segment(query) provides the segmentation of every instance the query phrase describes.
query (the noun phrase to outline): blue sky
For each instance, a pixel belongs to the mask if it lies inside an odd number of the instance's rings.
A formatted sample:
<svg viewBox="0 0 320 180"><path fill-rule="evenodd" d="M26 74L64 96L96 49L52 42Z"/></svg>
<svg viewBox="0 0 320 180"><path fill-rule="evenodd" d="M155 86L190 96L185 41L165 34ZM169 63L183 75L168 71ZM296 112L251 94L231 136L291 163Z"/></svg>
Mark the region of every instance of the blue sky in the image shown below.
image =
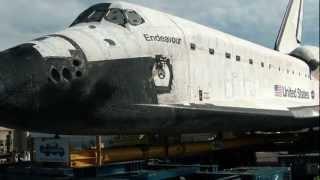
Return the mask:
<svg viewBox="0 0 320 180"><path fill-rule="evenodd" d="M135 3L176 15L196 22L214 28L268 47L273 48L275 39L284 13L289 0L234 0L230 1L222 0L148 0L126 0ZM42 35L55 32L61 30L69 25L76 17L79 13L91 5L100 2L107 2L102 0L31 0L1 0L0 7L1 24L0 25L0 50L2 50L35 38ZM319 0L305 0L305 6L303 40L303 44L315 45L319 46Z"/></svg>

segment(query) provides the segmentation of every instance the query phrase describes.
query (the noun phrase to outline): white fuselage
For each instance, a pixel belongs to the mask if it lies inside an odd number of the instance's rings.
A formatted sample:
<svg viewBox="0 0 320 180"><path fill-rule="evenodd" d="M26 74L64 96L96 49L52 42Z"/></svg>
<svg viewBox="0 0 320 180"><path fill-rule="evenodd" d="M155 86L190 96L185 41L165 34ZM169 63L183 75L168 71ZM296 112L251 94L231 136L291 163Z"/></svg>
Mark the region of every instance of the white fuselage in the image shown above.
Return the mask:
<svg viewBox="0 0 320 180"><path fill-rule="evenodd" d="M87 57L88 61L104 61L124 58L145 57L160 55L165 56L171 60L173 72L173 83L171 92L166 94L158 94L158 104L209 104L222 106L243 107L262 109L275 109L284 110L290 107L319 105L319 79L312 75L307 64L301 60L232 36L204 26L167 14L139 6L119 2L111 4L111 8L132 9L137 12L145 19L145 23L138 26L132 26L128 24L124 27L104 20L100 22L78 24L58 33L74 40L82 49ZM68 53L56 49L54 53L47 50L39 50L42 56L68 56ZM40 42L33 41L39 47L45 43L50 43L45 40ZM115 42L114 46L106 43L105 39L110 39ZM53 41L52 37L47 41Z"/></svg>

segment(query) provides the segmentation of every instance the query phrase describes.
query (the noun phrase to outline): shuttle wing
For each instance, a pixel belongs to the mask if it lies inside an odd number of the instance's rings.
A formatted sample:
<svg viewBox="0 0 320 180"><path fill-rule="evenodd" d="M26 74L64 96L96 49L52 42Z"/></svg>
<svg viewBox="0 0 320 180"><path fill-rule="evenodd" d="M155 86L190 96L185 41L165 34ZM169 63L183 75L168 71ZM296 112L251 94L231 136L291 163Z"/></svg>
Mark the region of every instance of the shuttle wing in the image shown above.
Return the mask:
<svg viewBox="0 0 320 180"><path fill-rule="evenodd" d="M206 104L202 105L194 104L187 105L179 104L164 105L146 104L138 104L134 105L111 107L107 107L108 111L103 110L96 114L98 119L114 118L118 119L117 123L128 124L128 123L137 128L139 127L138 131L141 132L178 133L199 132L214 132L231 131L235 132L252 131L274 131L297 130L305 128L310 128L319 126L319 112L317 115L312 107L295 108L286 110L268 110L244 108L218 106Z"/></svg>
<svg viewBox="0 0 320 180"><path fill-rule="evenodd" d="M311 106L299 107L289 108L290 112L292 113L295 118L310 118L314 117L315 118L319 118L319 113L320 109L319 106L320 108L319 104L318 106Z"/></svg>
<svg viewBox="0 0 320 180"><path fill-rule="evenodd" d="M136 105L139 106L147 106L150 108L152 107L157 108L170 109L175 110L182 109L190 111L194 111L213 112L217 114L235 115L254 116L258 117L261 116L272 117L276 117L301 118L319 118L319 112L320 110L319 105L315 106L305 106L288 108L288 110L267 110L263 109L243 108L235 107L219 106L207 104L201 105L197 104L183 105L176 104L178 105Z"/></svg>
<svg viewBox="0 0 320 180"><path fill-rule="evenodd" d="M183 109L189 111L209 112L213 112L217 114L222 114L230 116L230 115L249 116L262 117L260 116L269 117L282 117L302 119L305 118L319 118L319 109L320 111L319 105L315 106L305 106L289 108L288 109L287 111L283 110L267 110L263 109L243 108L233 107L221 106L217 106L208 104L202 105L196 104L184 105L180 105L176 104L178 105L137 105L140 106L145 106L161 108L166 109L166 108L174 110Z"/></svg>

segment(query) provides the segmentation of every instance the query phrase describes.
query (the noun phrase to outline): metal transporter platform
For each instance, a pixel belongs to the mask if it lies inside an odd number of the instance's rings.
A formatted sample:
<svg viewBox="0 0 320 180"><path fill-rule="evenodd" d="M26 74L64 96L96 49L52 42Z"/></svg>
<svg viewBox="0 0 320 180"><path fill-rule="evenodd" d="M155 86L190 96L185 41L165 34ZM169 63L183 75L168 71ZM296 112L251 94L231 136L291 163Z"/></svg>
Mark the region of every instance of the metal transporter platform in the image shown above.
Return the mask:
<svg viewBox="0 0 320 180"><path fill-rule="evenodd" d="M128 162L114 163L100 167L82 168L78 169L74 168L68 168L46 167L29 164L25 164L18 166L7 167L6 170L1 172L0 179L3 180L24 180L28 179L37 180L72 180L76 179L83 180L96 180L117 179L121 180L128 179L151 180L164 179L210 179L215 180L240 179L250 179L254 180L259 179L282 180L291 180L291 175L290 168L282 167L241 167L219 171L217 165L199 165L201 164L186 165L153 161L132 161Z"/></svg>
<svg viewBox="0 0 320 180"><path fill-rule="evenodd" d="M97 137L97 141L95 149L91 149L80 151L71 150L67 153L61 149L64 141L58 146L57 143L59 139L51 138L38 146L31 152L36 152L33 157L34 160L30 162L22 162L0 166L0 180L72 180L79 179L81 180L108 179L207 179L217 180L236 179L245 180L250 179L291 180L305 180L319 178L319 163L320 155L318 152L318 132L310 134L293 134L267 135L257 135L211 143L207 142L203 143L156 145L151 146L140 145L125 147L119 147L103 149L100 145L101 139ZM58 158L66 156L68 161L59 162L39 161L35 160L40 157L41 153L46 154L56 154ZM65 156L60 156L60 152Z"/></svg>

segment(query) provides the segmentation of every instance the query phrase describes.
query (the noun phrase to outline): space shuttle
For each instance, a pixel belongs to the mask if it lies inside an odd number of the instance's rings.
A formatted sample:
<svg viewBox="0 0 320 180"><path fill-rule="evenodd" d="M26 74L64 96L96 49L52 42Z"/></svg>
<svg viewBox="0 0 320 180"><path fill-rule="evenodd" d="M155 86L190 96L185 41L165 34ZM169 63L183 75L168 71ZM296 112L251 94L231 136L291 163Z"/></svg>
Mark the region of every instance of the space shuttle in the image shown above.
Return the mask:
<svg viewBox="0 0 320 180"><path fill-rule="evenodd" d="M0 126L37 132L78 135L131 134L153 133L162 134L193 133L212 132L285 131L319 127L319 47L301 45L303 10L303 0L290 0L273 50L196 23L165 13L125 2L100 3L92 6L80 14L70 26L62 31L46 35L6 50L0 53Z"/></svg>

